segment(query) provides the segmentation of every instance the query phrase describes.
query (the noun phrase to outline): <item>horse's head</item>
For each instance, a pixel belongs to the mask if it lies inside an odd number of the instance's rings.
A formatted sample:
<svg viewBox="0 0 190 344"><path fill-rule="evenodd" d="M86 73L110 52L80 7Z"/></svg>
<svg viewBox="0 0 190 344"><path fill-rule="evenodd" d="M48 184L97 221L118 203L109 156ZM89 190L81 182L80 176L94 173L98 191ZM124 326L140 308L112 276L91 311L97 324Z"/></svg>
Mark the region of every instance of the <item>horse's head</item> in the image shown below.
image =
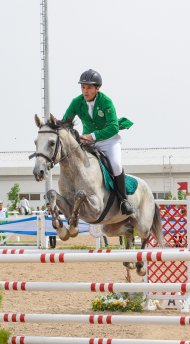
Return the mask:
<svg viewBox="0 0 190 344"><path fill-rule="evenodd" d="M39 129L37 139L35 140L36 150L34 155L36 158L35 166L33 172L34 175L37 181L41 181L47 178L49 170L57 163L64 159L68 158L68 152L67 143L70 137L75 135L75 139L78 139L75 134L73 127L73 123L72 119L68 121L61 121L57 120L54 116L50 114L49 120L44 124L36 114L35 119L36 124ZM63 144L63 140L60 137L60 130L64 129L65 133L65 144ZM72 135L69 135L71 131Z"/></svg>

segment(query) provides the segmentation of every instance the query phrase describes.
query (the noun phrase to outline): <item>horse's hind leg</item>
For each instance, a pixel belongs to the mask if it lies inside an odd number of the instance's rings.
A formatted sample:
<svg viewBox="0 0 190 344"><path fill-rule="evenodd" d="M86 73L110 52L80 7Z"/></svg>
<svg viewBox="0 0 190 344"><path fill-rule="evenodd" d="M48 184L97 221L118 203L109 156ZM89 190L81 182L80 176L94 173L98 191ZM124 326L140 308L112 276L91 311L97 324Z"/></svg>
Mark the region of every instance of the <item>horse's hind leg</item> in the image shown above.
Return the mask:
<svg viewBox="0 0 190 344"><path fill-rule="evenodd" d="M68 224L69 222L69 229L68 227L69 234L72 238L73 237L77 236L79 231L78 226L79 216L79 212L81 204L83 203L86 198L86 195L84 191L80 191L76 193L75 200L71 216L69 219Z"/></svg>
<svg viewBox="0 0 190 344"><path fill-rule="evenodd" d="M127 250L132 248L134 241L134 228L128 228L127 233L128 234L124 237L125 241L125 249L127 249ZM130 262L123 262L123 265L126 267L127 273L126 279L130 284L131 280L131 275L130 270L135 269L135 267L134 263Z"/></svg>
<svg viewBox="0 0 190 344"><path fill-rule="evenodd" d="M138 275L140 276L144 276L146 275L146 271L144 267L144 263L142 262L137 262L136 265L136 270ZM150 234L146 239L142 240L141 249L145 249L145 247L149 239Z"/></svg>

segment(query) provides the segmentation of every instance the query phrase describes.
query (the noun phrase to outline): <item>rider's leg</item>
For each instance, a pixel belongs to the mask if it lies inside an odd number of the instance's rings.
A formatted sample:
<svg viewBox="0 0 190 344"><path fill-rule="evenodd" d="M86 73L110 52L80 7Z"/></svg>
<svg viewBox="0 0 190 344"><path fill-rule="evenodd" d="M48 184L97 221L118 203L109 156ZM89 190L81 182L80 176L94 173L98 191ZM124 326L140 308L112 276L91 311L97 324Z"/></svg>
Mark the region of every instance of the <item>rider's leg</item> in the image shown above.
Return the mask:
<svg viewBox="0 0 190 344"><path fill-rule="evenodd" d="M120 206L122 214L130 215L134 213L134 209L133 208L130 204L127 199L125 184L125 176L122 169L121 156L121 140L119 135L115 135L114 137L104 141L102 141L98 142L94 145L103 152L108 158L111 164L113 172L116 189L116 191Z"/></svg>
<svg viewBox="0 0 190 344"><path fill-rule="evenodd" d="M120 175L116 176L115 177L115 183L117 191L119 202L120 200L120 206L122 214L130 215L134 213L135 211L133 207L131 205L127 199L125 183L125 174L123 170L122 173Z"/></svg>

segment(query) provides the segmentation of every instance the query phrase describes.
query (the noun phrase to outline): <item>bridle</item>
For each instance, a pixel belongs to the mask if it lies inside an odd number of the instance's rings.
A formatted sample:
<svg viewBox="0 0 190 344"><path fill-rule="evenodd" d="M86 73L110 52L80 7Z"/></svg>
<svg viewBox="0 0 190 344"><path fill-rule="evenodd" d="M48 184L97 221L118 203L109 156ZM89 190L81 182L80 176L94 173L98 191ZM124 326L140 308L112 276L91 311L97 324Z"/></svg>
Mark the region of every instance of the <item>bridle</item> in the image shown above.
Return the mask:
<svg viewBox="0 0 190 344"><path fill-rule="evenodd" d="M57 135L57 138L54 153L52 157L51 158L44 154L39 152L40 153L34 153L29 156L29 159L31 159L35 157L42 157L46 159L49 163L47 166L48 171L49 170L53 168L56 164L64 160L69 158L73 152L75 150L80 147L79 143L73 150L68 153L64 155L63 152L63 148L62 143L59 136L59 129L55 130L40 130L39 129L38 134L45 133L52 133ZM61 156L59 160L56 160L57 155L60 147L61 147Z"/></svg>

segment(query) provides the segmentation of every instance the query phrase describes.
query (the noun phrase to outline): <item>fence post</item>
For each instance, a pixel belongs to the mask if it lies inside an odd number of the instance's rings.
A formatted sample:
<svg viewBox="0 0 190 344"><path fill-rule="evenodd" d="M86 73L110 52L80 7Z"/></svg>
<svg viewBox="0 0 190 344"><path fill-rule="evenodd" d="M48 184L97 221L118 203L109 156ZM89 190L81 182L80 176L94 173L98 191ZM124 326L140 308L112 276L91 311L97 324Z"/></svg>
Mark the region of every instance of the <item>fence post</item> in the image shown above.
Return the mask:
<svg viewBox="0 0 190 344"><path fill-rule="evenodd" d="M37 218L37 247L43 249L47 248L46 242L45 229L45 218L44 214L40 214Z"/></svg>
<svg viewBox="0 0 190 344"><path fill-rule="evenodd" d="M187 249L190 250L190 193L187 193L187 198L186 196L187 204ZM187 298L188 299L184 300L183 307L183 311L185 312L189 312L190 310L190 293L187 294ZM187 266L187 283L189 283L190 281L190 262L186 262Z"/></svg>

